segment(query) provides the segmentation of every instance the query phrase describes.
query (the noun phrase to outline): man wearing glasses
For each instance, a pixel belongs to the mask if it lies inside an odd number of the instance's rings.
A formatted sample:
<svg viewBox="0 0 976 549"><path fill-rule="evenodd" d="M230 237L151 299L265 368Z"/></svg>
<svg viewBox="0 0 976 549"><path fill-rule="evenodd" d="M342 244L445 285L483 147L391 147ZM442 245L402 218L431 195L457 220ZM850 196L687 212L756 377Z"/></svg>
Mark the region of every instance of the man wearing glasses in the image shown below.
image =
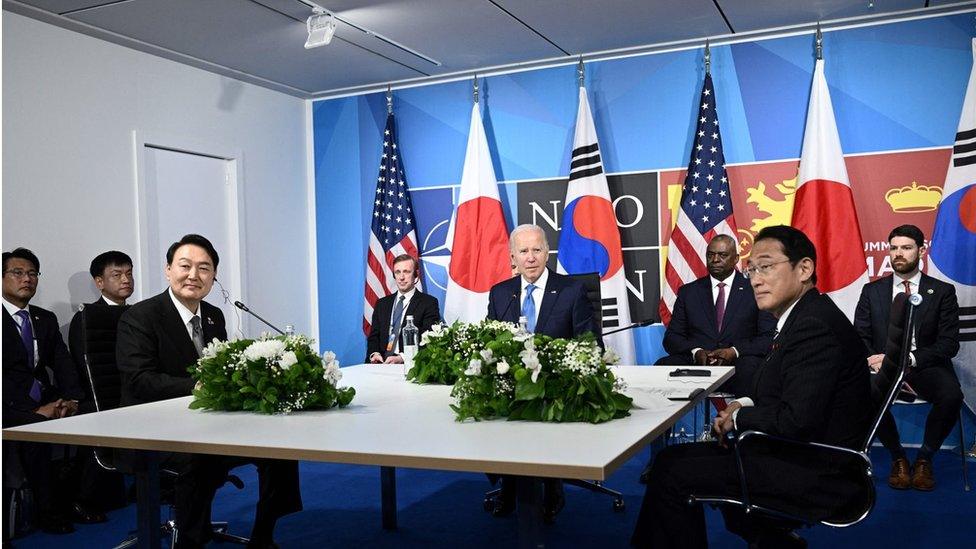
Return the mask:
<svg viewBox="0 0 976 549"><path fill-rule="evenodd" d="M60 334L58 320L53 312L28 304L38 290L39 262L35 254L23 247L2 254L3 293L3 428L70 416L78 412L78 403L84 395L80 388L75 365ZM17 461L34 493L37 522L42 531L55 534L66 534L74 531L63 502L56 501L52 488L51 445L32 443L8 444L5 440L4 447L4 459L5 473ZM5 508L10 500L5 486Z"/></svg>
<svg viewBox="0 0 976 549"><path fill-rule="evenodd" d="M872 411L870 382L864 365L868 352L852 324L828 296L815 289L817 257L813 244L803 232L785 225L765 228L756 236L747 271L759 308L777 317L777 334L748 394L717 415L712 427L718 441L675 445L664 450L653 463L632 544L637 547L675 547L702 548L707 546L704 512L701 505L688 505L689 495L741 498L741 486L735 456L724 440L730 432L754 430L785 438L855 448L867 433ZM791 455L759 449L750 453L747 468L752 502L799 514L824 517L856 495L857 490L834 470L818 466L806 453ZM806 547L805 542L788 532L757 524L736 508L723 508L727 528L760 547Z"/></svg>
<svg viewBox="0 0 976 549"><path fill-rule="evenodd" d="M717 235L707 245L706 264L709 274L682 286L678 291L671 320L664 335L663 346L669 354L657 361L656 365L735 365L735 375L720 389L739 396L745 394L752 386L753 374L769 350L777 320L769 313L758 309L752 288L746 278L735 269L739 259L736 241L727 235Z"/></svg>

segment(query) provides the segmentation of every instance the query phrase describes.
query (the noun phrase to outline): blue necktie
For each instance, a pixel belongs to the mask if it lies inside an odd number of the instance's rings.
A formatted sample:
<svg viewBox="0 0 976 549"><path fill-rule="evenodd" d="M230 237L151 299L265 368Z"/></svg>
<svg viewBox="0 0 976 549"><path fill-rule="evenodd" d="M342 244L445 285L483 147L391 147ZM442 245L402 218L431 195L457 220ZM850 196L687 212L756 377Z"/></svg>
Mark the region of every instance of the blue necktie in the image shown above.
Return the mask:
<svg viewBox="0 0 976 549"><path fill-rule="evenodd" d="M393 310L393 318L387 349L388 353L394 351L395 349L399 334L400 327L402 319L403 307L405 296L401 294L399 295Z"/></svg>
<svg viewBox="0 0 976 549"><path fill-rule="evenodd" d="M535 333L536 319L536 308L533 296L533 292L536 286L532 284L528 284L526 287L526 297L522 309L522 316L525 316L527 320L527 328L530 333Z"/></svg>
<svg viewBox="0 0 976 549"><path fill-rule="evenodd" d="M28 311L24 310L20 310L16 314L21 320L21 337L27 356L28 366L29 370L33 373L35 369L34 340L33 332ZM38 403L41 399L41 384L35 377L28 395Z"/></svg>

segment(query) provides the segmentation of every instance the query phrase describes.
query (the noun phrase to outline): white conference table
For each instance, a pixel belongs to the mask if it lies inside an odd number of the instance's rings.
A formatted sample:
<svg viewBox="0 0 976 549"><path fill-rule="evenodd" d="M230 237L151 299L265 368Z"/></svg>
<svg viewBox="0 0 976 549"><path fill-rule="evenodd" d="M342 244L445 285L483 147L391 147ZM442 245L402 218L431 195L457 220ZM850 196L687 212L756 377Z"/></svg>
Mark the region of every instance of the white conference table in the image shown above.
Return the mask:
<svg viewBox="0 0 976 549"><path fill-rule="evenodd" d="M140 546L159 548L158 452L179 452L376 465L381 466L383 527L396 528L395 467L402 467L543 477L605 480L613 471L666 430L733 374L734 367L688 367L712 371L709 377L668 378L676 367L614 366L615 373L629 384L625 392L636 404L629 417L596 425L585 423L550 423L498 420L457 422L449 406L451 386L419 385L405 381L400 366L360 365L343 368L342 386L355 386L356 396L348 408L277 415L189 410L191 396L5 429L3 439L141 450L138 470ZM534 482L519 492L520 539L534 547L540 536L541 511L540 504L541 482ZM689 400L669 401L665 396L688 396L695 388L702 390Z"/></svg>

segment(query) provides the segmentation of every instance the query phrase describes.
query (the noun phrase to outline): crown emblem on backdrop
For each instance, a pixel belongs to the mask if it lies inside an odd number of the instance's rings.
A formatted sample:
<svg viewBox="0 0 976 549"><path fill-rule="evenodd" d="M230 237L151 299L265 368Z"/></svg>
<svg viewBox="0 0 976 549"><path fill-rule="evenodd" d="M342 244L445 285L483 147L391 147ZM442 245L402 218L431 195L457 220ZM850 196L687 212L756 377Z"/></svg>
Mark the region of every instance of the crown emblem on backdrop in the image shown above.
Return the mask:
<svg viewBox="0 0 976 549"><path fill-rule="evenodd" d="M885 198L894 213L912 213L932 211L937 208L942 196L942 188L935 186L919 186L914 180L911 185L898 188L892 188L885 193Z"/></svg>

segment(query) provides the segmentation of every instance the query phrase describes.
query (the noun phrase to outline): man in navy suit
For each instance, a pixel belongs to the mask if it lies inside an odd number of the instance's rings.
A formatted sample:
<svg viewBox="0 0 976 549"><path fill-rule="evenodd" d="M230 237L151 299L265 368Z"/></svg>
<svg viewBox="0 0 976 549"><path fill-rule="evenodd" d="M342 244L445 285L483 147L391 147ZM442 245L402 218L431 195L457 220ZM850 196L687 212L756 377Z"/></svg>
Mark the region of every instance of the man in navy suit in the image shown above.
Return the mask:
<svg viewBox="0 0 976 549"><path fill-rule="evenodd" d="M54 313L29 303L36 293L39 275L39 262L35 254L24 247L2 253L3 351L2 355L3 379L3 428L75 415L84 396L78 381L76 367L61 336L58 320ZM51 462L51 445L36 443L10 443L4 441L4 472L14 463L19 463L34 495L37 522L43 531L55 534L65 534L74 531L65 502L58 501L55 492ZM6 527L9 486L4 485L4 523Z"/></svg>
<svg viewBox="0 0 976 549"><path fill-rule="evenodd" d="M920 397L932 403L925 425L923 443L911 468L890 412L886 413L878 430L878 437L891 454L893 463L887 484L896 489L916 488L927 492L934 488L931 460L957 421L964 398L950 359L959 351L959 308L954 286L922 273L918 267L925 252L924 235L915 225L901 225L889 233L889 253L894 274L883 277L864 286L855 313L854 324L871 354L867 363L874 373L880 368L887 335L888 319L893 297L899 293L920 294L923 300L916 310L916 328L910 355L910 365L904 380ZM874 397L883 399L876 375Z"/></svg>
<svg viewBox="0 0 976 549"><path fill-rule="evenodd" d="M756 236L747 271L759 308L777 317L778 336L755 376L748 395L733 402L715 418L712 429L720 440L668 446L654 461L631 544L636 547L672 548L707 548L705 514L701 504L688 505L689 495L741 498L741 480L734 451L723 441L729 432L755 430L786 438L852 448L862 444L870 428L872 410L870 381L863 365L868 353L853 325L828 296L816 290L816 249L807 236L791 226L766 227ZM789 452L782 449L758 448L747 453L751 502L817 518L827 517L859 495L860 486L846 478L842 470L814 459L806 452ZM758 547L806 547L804 541L761 521L754 521L742 511L725 507L726 527Z"/></svg>
<svg viewBox="0 0 976 549"><path fill-rule="evenodd" d="M752 288L742 274L734 268L739 260L736 242L728 235L717 235L708 245L705 256L709 275L684 285L678 291L671 321L665 332L663 346L669 354L655 362L660 365L685 365L693 363L703 365L735 365L735 375L721 388L738 396L744 394L751 388L754 372L770 348L776 321L770 313L758 309Z"/></svg>
<svg viewBox="0 0 976 549"><path fill-rule="evenodd" d="M435 324L440 322L439 305L437 299L416 289L416 285L420 277L419 261L408 253L395 257L393 264L393 273L397 291L378 300L373 311L370 333L367 338L367 363L403 364L403 358L398 354L402 349L402 328L407 316L412 316L418 331L418 338Z"/></svg>
<svg viewBox="0 0 976 549"><path fill-rule="evenodd" d="M528 331L556 338L572 338L588 332L599 335L592 308L582 284L564 275L552 272L546 266L549 254L549 246L544 232L539 226L526 224L513 229L510 238L510 250L512 261L519 274L513 278L499 283L492 287L489 294L487 319L517 322L520 316L527 317ZM552 522L565 503L561 479L544 479L543 515L546 522ZM492 513L496 516L505 516L514 511L518 477L506 476L502 478L502 496Z"/></svg>

